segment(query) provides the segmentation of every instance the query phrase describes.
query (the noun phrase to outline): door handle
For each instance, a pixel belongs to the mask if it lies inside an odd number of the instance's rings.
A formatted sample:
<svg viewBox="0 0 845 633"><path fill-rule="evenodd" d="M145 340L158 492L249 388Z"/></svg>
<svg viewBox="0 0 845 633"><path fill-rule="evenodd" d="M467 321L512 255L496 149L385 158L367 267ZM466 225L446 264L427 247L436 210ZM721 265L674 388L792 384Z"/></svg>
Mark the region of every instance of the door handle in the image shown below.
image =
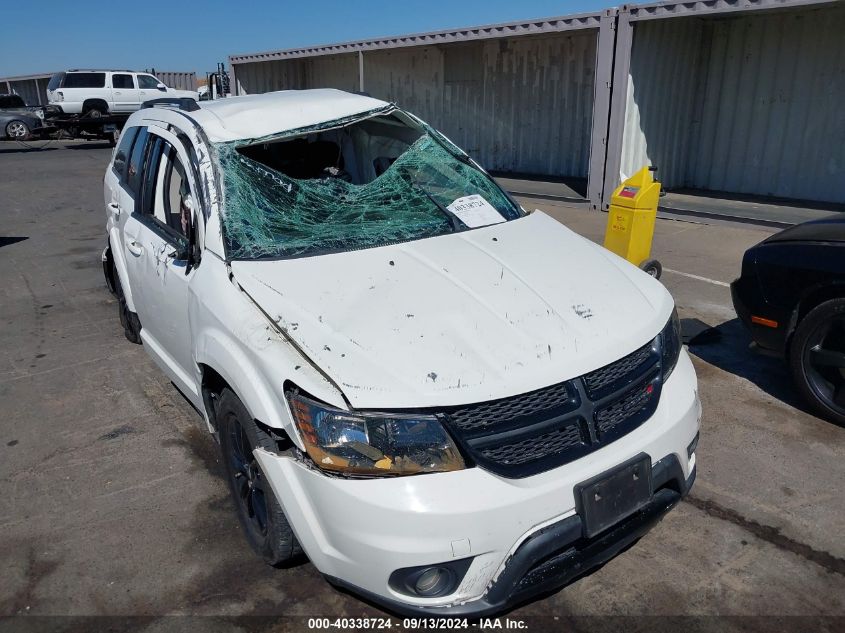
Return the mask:
<svg viewBox="0 0 845 633"><path fill-rule="evenodd" d="M143 253L143 248L140 243L134 240L128 240L124 243L126 243L127 248L133 255L137 256L141 256Z"/></svg>
<svg viewBox="0 0 845 633"><path fill-rule="evenodd" d="M118 204L116 203L112 202L107 204L108 209L113 215L118 216L120 213L120 208Z"/></svg>

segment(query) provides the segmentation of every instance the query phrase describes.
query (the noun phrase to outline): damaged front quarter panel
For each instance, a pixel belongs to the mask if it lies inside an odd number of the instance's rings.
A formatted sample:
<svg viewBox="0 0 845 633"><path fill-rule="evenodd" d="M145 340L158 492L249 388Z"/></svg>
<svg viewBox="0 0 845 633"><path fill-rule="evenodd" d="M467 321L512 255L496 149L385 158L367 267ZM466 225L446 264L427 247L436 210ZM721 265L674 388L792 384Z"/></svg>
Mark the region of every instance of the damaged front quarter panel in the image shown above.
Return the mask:
<svg viewBox="0 0 845 633"><path fill-rule="evenodd" d="M234 282L221 284L214 281L228 277L225 262L215 257L207 257L192 280L196 290L190 305L189 315L195 335L195 359L198 369L205 365L218 373L241 399L254 419L271 428L282 429L299 449L304 449L284 396L285 381L290 380L322 400L341 407L347 405L340 390L309 362L297 348Z"/></svg>

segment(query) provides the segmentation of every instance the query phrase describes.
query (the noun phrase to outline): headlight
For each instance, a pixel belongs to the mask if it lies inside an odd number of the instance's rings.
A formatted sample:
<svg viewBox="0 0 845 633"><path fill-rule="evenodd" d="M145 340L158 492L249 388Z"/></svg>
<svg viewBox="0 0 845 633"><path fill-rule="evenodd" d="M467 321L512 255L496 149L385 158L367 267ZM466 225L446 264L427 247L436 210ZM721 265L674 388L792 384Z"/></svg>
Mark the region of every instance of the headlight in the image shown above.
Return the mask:
<svg viewBox="0 0 845 633"><path fill-rule="evenodd" d="M674 308L671 317L663 329L660 335L661 341L663 380L666 381L674 369L678 361L682 345L680 320L676 308Z"/></svg>
<svg viewBox="0 0 845 633"><path fill-rule="evenodd" d="M319 468L345 474L373 476L402 475L452 471L465 468L464 462L456 446L436 416L350 412L333 408L295 393L288 393L288 399L295 422L300 432L308 454Z"/></svg>

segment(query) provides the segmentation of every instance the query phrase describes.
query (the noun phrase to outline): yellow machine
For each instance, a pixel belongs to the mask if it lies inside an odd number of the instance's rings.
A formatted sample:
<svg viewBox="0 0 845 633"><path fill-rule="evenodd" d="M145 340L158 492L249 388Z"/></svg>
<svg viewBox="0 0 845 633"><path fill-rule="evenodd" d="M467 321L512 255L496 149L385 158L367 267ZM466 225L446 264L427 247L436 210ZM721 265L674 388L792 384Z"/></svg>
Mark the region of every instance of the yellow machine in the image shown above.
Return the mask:
<svg viewBox="0 0 845 633"><path fill-rule="evenodd" d="M658 261L650 258L651 249L661 185L654 178L655 167L646 166L622 183L612 194L604 243L604 247L629 261L658 279L663 269Z"/></svg>

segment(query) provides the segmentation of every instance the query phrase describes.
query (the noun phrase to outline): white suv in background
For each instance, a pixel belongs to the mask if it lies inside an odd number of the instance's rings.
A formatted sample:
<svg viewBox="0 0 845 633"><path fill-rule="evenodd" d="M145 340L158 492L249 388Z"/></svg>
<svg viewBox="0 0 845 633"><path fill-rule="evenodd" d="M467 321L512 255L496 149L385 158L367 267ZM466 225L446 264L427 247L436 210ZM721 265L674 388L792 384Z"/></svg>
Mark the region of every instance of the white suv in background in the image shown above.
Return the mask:
<svg viewBox="0 0 845 633"><path fill-rule="evenodd" d="M48 104L57 106L66 114L79 114L91 117L97 117L112 113L125 113L137 111L143 102L159 98L175 98L186 97L198 99L197 92L169 88L156 77L148 73L123 70L71 70L54 74L47 87Z"/></svg>
<svg viewBox="0 0 845 633"><path fill-rule="evenodd" d="M528 215L479 165L441 134L394 104L329 89L248 95L197 104L186 99L149 105L128 118L104 180L108 243L102 257L106 279L118 298L120 320L130 341L139 342L198 411L219 441L228 485L247 540L265 561L276 566L305 553L324 577L396 612L467 617L489 614L561 586L632 545L688 492L694 480L700 411L695 370L683 346L673 298L660 282L538 210Z"/></svg>

